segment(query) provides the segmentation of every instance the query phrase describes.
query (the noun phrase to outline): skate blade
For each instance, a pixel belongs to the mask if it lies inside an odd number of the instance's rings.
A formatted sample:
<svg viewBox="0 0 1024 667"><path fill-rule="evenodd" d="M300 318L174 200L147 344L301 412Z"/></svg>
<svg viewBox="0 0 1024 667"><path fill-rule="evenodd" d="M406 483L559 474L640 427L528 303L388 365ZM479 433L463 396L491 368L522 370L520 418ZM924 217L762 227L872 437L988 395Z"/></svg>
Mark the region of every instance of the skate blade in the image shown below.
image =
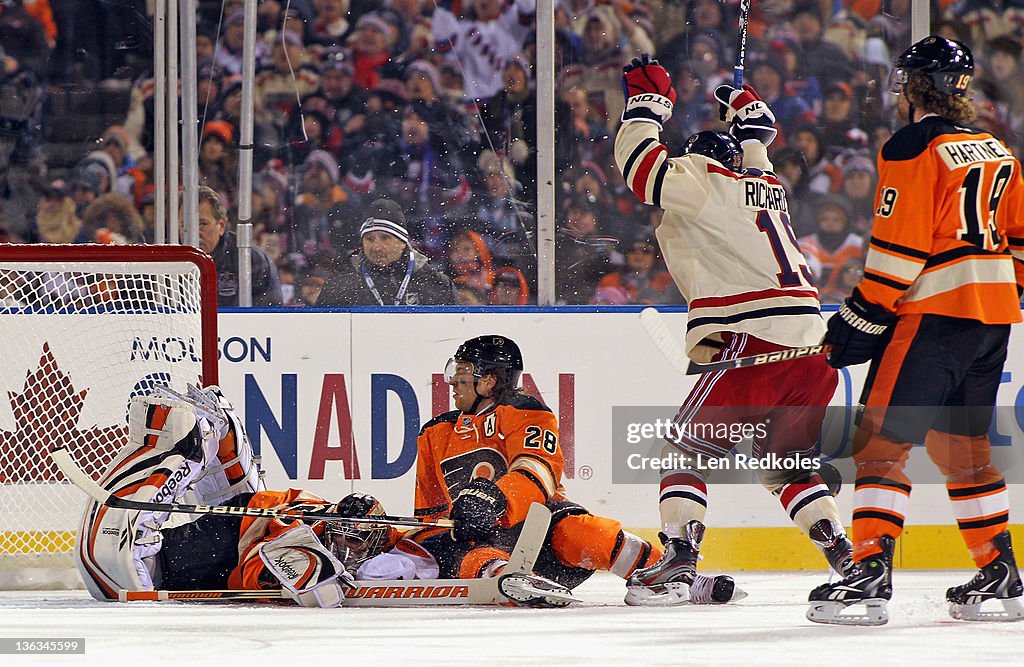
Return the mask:
<svg viewBox="0 0 1024 667"><path fill-rule="evenodd" d="M1006 599L992 600L986 601L991 603L997 601L1002 603L1003 610L990 609L986 610L981 609L984 603L972 604L962 604L950 603L949 613L952 618L959 620L985 622L1011 622L1024 620L1024 605L1022 605L1020 597Z"/></svg>
<svg viewBox="0 0 1024 667"><path fill-rule="evenodd" d="M731 599L727 602L736 602L745 598L750 594L736 586L734 589Z"/></svg>
<svg viewBox="0 0 1024 667"><path fill-rule="evenodd" d="M561 590L545 588L541 588L532 584L528 579L511 574L503 577L498 589L510 600L520 606L539 606L562 607L578 601L568 589Z"/></svg>
<svg viewBox="0 0 1024 667"><path fill-rule="evenodd" d="M690 602L690 586L682 582L675 582L662 584L655 588L645 586L627 587L627 592L624 601L628 606L641 606L658 607L679 606Z"/></svg>
<svg viewBox="0 0 1024 667"><path fill-rule="evenodd" d="M817 623L839 625L868 626L877 626L888 623L887 601L883 599L867 599L861 602L847 603L833 601L821 602L812 602L806 614L807 619ZM864 609L863 614L854 609L863 605Z"/></svg>

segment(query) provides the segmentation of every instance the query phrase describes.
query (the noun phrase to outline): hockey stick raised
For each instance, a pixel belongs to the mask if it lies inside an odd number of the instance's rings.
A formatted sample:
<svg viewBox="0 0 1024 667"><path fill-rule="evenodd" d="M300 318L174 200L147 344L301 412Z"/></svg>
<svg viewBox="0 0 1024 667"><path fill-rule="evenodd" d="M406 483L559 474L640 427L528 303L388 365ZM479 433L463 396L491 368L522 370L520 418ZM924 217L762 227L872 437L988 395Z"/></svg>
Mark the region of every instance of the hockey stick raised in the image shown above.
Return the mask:
<svg viewBox="0 0 1024 667"><path fill-rule="evenodd" d="M499 578L476 579L371 580L357 580L354 588L347 590L345 606L358 607L426 606L449 605L488 605L508 603L509 599L499 590ZM530 508L503 574L530 573L545 542L551 517L547 507L534 502ZM165 590L143 591L119 590L119 600L123 602L180 600L191 601L233 601L288 598L287 594L278 588L264 591L240 590L207 590L185 591Z"/></svg>
<svg viewBox="0 0 1024 667"><path fill-rule="evenodd" d="M747 38L748 22L751 0L740 0L740 12L738 22L738 30L736 56L733 75L733 84L734 88L739 88L743 85L745 55Z"/></svg>
<svg viewBox="0 0 1024 667"><path fill-rule="evenodd" d="M641 323L652 341L677 372L687 375L695 375L760 365L825 354L830 351L831 346L822 344L782 350L750 356L704 363L693 362L688 360L682 348L669 329L660 312L653 308L645 308L640 315Z"/></svg>
<svg viewBox="0 0 1024 667"><path fill-rule="evenodd" d="M411 517L378 516L368 517L350 517L325 511L293 509L256 508L229 506L191 505L175 503L158 503L120 498L98 484L77 465L66 448L56 448L49 453L59 469L75 485L99 503L117 509L176 513L266 517L282 519L317 521L322 520L356 524L371 523L385 525L421 527L429 526L449 528L453 527L452 520L442 519L430 522Z"/></svg>

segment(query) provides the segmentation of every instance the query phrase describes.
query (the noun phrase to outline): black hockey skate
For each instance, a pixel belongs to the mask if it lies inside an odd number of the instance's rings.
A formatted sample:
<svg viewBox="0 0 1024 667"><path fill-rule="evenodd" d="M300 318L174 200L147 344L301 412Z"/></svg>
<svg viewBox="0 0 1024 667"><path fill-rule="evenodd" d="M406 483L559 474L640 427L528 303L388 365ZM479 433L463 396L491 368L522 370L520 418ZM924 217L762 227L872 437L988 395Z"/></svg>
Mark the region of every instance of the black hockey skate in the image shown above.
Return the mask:
<svg viewBox="0 0 1024 667"><path fill-rule="evenodd" d="M883 551L854 565L851 572L842 580L817 587L809 595L810 606L806 615L809 620L820 623L846 625L882 625L888 622L887 602L892 597L892 564L895 541L891 536L884 535L878 538ZM865 605L862 613L846 610L855 605Z"/></svg>
<svg viewBox="0 0 1024 667"><path fill-rule="evenodd" d="M1024 587L1014 558L1009 531L1005 531L993 538L992 542L1000 554L995 560L979 570L971 581L963 585L949 588L946 593L946 599L950 603L949 612L954 619L973 621L1017 621L1024 620L1024 607L1021 602ZM982 604L990 600L997 600L1002 603L1003 610L982 610Z"/></svg>
<svg viewBox="0 0 1024 667"><path fill-rule="evenodd" d="M811 540L822 552L833 570L842 577L847 576L852 570L854 565L852 555L852 544L842 529L829 519L823 518L812 525L808 533Z"/></svg>
<svg viewBox="0 0 1024 667"><path fill-rule="evenodd" d="M646 568L636 570L628 579L625 603L632 606L674 606L688 603L695 604L720 604L744 598L747 594L735 586L734 580L725 574L712 577L695 573L705 526L700 521L692 520L684 527L685 537L668 537L660 535L666 551L658 562Z"/></svg>
<svg viewBox="0 0 1024 667"><path fill-rule="evenodd" d="M515 572L498 575L498 587L500 592L511 601L520 606L539 607L565 607L576 600L568 588L558 583L540 576L523 572Z"/></svg>

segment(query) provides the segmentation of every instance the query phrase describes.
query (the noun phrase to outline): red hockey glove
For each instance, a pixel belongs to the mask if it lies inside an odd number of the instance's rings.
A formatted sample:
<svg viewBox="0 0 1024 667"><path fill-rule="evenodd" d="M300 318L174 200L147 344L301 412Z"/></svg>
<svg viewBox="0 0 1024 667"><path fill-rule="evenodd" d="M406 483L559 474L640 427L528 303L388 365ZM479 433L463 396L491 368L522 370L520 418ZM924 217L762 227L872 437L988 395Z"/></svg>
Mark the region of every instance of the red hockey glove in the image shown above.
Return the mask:
<svg viewBox="0 0 1024 667"><path fill-rule="evenodd" d="M777 134L774 114L751 86L744 84L741 90L723 83L715 89L714 94L719 103L719 119L730 123L730 133L740 141L755 139L767 146L771 144Z"/></svg>
<svg viewBox="0 0 1024 667"><path fill-rule="evenodd" d="M676 93L669 74L658 62L645 53L639 58L634 58L631 63L623 68L622 86L626 105L622 117L623 122L638 120L649 120L661 124L667 121L671 116L676 99Z"/></svg>
<svg viewBox="0 0 1024 667"><path fill-rule="evenodd" d="M837 313L829 319L823 343L833 346L827 357L828 364L835 368L859 364L872 360L888 341L888 332L898 319L896 315L864 299L856 287L851 296L846 299Z"/></svg>

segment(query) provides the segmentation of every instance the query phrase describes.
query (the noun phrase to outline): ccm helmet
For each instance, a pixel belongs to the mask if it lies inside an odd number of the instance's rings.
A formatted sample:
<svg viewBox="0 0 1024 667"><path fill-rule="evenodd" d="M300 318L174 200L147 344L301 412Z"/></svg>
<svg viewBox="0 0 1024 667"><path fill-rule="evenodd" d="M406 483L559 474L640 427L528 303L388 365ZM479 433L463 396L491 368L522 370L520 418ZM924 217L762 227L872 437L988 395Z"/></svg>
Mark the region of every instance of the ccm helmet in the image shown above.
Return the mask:
<svg viewBox="0 0 1024 667"><path fill-rule="evenodd" d="M682 154L699 154L715 160L731 171L738 173L742 170L741 164L743 156L742 149L738 141L728 133L712 131L701 131L691 136L684 144Z"/></svg>
<svg viewBox="0 0 1024 667"><path fill-rule="evenodd" d="M913 44L896 59L889 81L889 92L900 94L911 73L918 72L929 77L939 93L962 96L966 94L974 72L974 59L968 47L961 42L936 36L929 36Z"/></svg>
<svg viewBox="0 0 1024 667"><path fill-rule="evenodd" d="M465 362L474 364L474 377L478 378L488 375L493 375L497 378L498 386L518 387L520 377L524 368L522 355L517 344L509 338L499 335L484 335L466 341L460 345L454 356L449 362L445 372L446 380L454 375L454 370L456 362Z"/></svg>

